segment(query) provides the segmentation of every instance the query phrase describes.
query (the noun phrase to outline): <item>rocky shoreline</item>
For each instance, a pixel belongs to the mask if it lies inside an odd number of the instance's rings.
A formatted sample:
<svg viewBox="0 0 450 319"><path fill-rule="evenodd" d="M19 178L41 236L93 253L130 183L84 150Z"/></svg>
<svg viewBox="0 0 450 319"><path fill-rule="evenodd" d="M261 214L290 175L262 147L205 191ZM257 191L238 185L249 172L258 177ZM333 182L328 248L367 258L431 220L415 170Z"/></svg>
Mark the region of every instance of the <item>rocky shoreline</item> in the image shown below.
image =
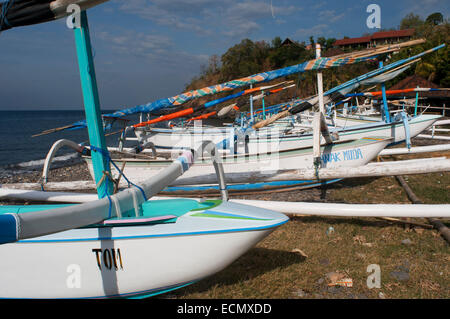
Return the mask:
<svg viewBox="0 0 450 319"><path fill-rule="evenodd" d="M90 180L90 175L86 163L78 163L73 165L52 169L50 170L49 175L49 181L56 182L70 181L79 180ZM17 174L11 175L4 177L0 177L0 184L21 183L36 183L40 181L42 175L42 171L40 170L38 171L26 172L21 174Z"/></svg>

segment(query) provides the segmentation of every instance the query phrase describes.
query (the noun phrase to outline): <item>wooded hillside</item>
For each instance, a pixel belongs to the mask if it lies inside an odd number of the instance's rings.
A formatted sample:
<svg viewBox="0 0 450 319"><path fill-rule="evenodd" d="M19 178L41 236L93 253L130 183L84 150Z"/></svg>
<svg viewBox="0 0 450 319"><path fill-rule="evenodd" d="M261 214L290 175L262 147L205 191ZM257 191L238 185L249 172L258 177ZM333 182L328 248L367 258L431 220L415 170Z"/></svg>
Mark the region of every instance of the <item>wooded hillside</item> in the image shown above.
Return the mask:
<svg viewBox="0 0 450 319"><path fill-rule="evenodd" d="M283 42L280 37L276 37L269 43L262 41L255 42L249 39L244 39L239 43L230 48L220 57L216 55L211 56L207 65L203 66L198 76L194 77L186 87L185 91L201 88L265 71L273 70L315 59L314 42L322 44L322 56L331 56L352 51L348 49L344 51L333 46L336 39L320 37L315 40L311 37L308 43L287 39ZM449 55L450 25L448 20L444 20L441 13L435 13L424 19L411 13L401 20L399 29L415 29L414 38L425 38L426 42L420 45L403 49L399 53L380 56L385 65L421 52L443 43L448 45L435 53L426 56L407 71L395 79L387 83L388 88L410 75L416 74L442 87L450 87L450 76ZM315 72L307 72L291 76L286 79L295 81L296 87L268 97L265 101L267 105L277 104L298 97L304 97L316 94L316 77ZM336 68L323 70L324 89L327 90L344 82L378 67L378 62L368 62ZM202 99L191 103L202 103L226 95L226 94ZM248 100L248 97L244 97L240 100Z"/></svg>

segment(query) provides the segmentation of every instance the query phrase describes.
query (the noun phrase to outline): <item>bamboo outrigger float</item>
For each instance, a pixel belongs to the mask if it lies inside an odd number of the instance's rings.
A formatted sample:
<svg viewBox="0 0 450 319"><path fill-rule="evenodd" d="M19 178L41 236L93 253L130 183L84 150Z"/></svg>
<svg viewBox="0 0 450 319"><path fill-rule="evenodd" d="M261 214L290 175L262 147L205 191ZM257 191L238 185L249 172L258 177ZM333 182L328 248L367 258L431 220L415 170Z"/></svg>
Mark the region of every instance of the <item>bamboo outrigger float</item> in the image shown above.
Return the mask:
<svg viewBox="0 0 450 319"><path fill-rule="evenodd" d="M380 217L429 218L433 217L446 218L450 218L450 204L437 205L421 204L354 204L332 203L302 202L271 201L261 200L229 199L229 202L259 207L277 211L287 215L337 216L346 217ZM0 189L0 197L5 196L16 199L55 202L60 203L83 203L97 200L95 194L60 192L48 192L24 190L4 189ZM162 200L171 199L174 197L154 197L155 200ZM200 202L204 201L203 199L195 198L184 198Z"/></svg>

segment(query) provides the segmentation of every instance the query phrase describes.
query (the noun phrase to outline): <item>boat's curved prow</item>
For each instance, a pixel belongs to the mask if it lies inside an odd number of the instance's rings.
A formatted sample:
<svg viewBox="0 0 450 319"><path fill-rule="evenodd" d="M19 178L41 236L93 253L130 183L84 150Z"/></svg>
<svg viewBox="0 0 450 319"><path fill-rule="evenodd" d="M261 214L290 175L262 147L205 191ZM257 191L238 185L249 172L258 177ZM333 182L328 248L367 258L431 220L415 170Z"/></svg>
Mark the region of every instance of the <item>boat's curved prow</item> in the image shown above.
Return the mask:
<svg viewBox="0 0 450 319"><path fill-rule="evenodd" d="M145 297L182 287L214 274L224 269L278 227L288 221L288 217L280 213L255 207L218 200L200 202L188 199L172 199L168 200L150 200L143 205L142 216L114 218L98 224L20 241L16 243L0 245L0 253L3 257L0 269L0 298L90 298ZM23 206L20 214L29 214L40 206ZM8 211L8 207L3 207L0 213Z"/></svg>

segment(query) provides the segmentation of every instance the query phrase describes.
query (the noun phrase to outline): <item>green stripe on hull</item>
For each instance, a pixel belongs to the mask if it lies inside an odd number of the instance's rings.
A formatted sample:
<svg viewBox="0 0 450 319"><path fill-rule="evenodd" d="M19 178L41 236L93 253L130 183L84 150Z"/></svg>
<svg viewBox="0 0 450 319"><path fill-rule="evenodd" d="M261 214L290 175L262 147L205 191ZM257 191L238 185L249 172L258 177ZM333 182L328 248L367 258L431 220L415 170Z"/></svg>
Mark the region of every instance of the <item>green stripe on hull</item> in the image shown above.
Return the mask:
<svg viewBox="0 0 450 319"><path fill-rule="evenodd" d="M263 221L267 221L272 219L264 219L256 218L245 216L231 214L212 212L214 211L208 211L201 213L196 213L189 216L193 217L197 217L214 218L230 219L241 220L248 220Z"/></svg>

